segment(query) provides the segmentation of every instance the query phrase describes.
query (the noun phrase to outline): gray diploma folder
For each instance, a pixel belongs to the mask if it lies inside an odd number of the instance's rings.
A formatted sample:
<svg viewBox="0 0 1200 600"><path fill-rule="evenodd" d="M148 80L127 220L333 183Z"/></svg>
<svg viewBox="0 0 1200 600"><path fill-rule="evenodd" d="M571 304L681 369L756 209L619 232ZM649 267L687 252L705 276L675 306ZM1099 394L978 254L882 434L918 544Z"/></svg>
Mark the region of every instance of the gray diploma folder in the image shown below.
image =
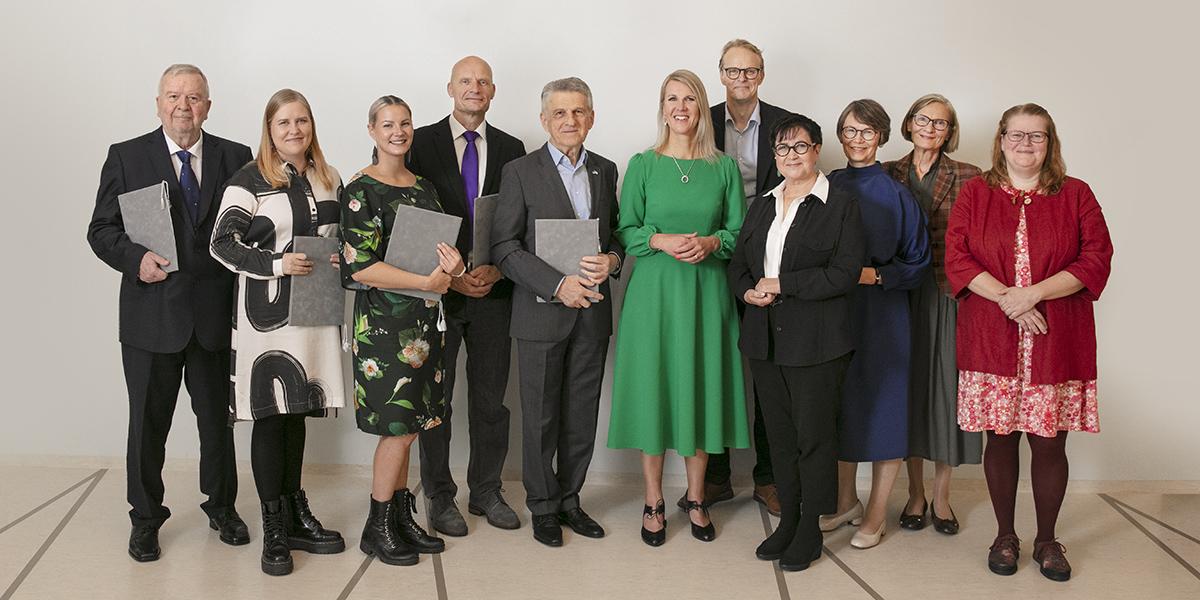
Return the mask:
<svg viewBox="0 0 1200 600"><path fill-rule="evenodd" d="M296 236L293 241L293 252L305 254L307 259L313 262L313 270L307 275L291 277L289 308L289 326L339 326L344 324L345 292L342 287L339 269L330 263L329 256L339 252L339 240L335 238L308 236Z"/></svg>
<svg viewBox="0 0 1200 600"><path fill-rule="evenodd" d="M491 257L491 227L499 194L482 195L474 201L474 215L472 249L468 262L471 268L492 264Z"/></svg>
<svg viewBox="0 0 1200 600"><path fill-rule="evenodd" d="M424 276L432 272L439 264L436 246L441 241L454 247L463 220L459 217L406 205L397 205L396 215L384 261L388 264L408 272ZM392 289L387 291L429 300L439 300L442 295L432 292L409 289Z"/></svg>
<svg viewBox="0 0 1200 600"><path fill-rule="evenodd" d="M536 219L534 228L536 256L564 275L581 275L580 261L586 256L593 256L599 254L598 219ZM560 302L556 298L552 302Z"/></svg>
<svg viewBox="0 0 1200 600"><path fill-rule="evenodd" d="M132 242L139 244L169 261L162 270L169 273L179 270L176 242L172 221L167 181L162 182L150 186L118 195L119 207L126 234Z"/></svg>

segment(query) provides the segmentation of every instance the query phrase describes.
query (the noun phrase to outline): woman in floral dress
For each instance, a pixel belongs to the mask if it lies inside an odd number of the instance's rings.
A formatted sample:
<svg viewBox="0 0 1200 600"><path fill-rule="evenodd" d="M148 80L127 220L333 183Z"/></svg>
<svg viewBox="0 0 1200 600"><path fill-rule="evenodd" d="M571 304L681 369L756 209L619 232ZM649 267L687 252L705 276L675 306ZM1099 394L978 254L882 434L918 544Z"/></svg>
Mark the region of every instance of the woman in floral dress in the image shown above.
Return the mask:
<svg viewBox="0 0 1200 600"><path fill-rule="evenodd" d="M440 303L386 291L390 289L415 289L445 294L453 276L459 276L466 269L456 248L443 243L428 251L438 253L440 265L430 274L409 273L383 262L399 204L443 212L433 187L410 172L403 161L414 136L409 106L394 95L376 100L369 109L368 130L376 145L372 164L361 171L346 187L342 200L343 280L346 287L356 290L353 321L353 362L357 427L380 438L374 457L370 512L359 548L388 564L412 565L417 563L417 553L441 553L445 542L429 535L414 521L415 499L407 486L410 450L419 432L439 426L446 407L442 386L444 329Z"/></svg>
<svg viewBox="0 0 1200 600"><path fill-rule="evenodd" d="M987 431L984 468L999 531L987 557L990 570L1004 576L1016 572L1020 543L1013 529L1021 433L1025 433L1031 449L1031 479L1038 522L1033 557L1045 577L1064 582L1072 571L1054 531L1066 489L1068 468L1065 446L1068 431L1098 432L1096 348L1093 308L1108 280L1113 250L1101 208L1087 183L1067 176L1059 139L1049 113L1035 103L1012 107L1001 117L994 143L992 169L966 183L952 209L946 236L946 276L955 295L961 298L958 326L958 422L964 431Z"/></svg>

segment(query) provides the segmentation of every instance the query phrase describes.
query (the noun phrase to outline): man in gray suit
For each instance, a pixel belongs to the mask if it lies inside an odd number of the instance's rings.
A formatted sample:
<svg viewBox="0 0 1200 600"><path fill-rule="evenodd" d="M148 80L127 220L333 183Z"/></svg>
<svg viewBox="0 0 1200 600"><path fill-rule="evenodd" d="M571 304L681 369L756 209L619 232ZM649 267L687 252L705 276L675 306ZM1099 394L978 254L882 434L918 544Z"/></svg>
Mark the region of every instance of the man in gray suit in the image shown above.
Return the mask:
<svg viewBox="0 0 1200 600"><path fill-rule="evenodd" d="M504 166L493 224L493 259L504 275L515 283L510 333L517 343L523 418L523 477L536 540L549 546L562 546L561 522L583 537L602 538L605 530L581 509L579 496L594 449L600 393L612 323L608 278L618 273L625 251L611 234L618 224L616 194L617 169L614 163L582 147L594 120L591 91L585 82L574 77L549 82L541 93L541 122L551 139L545 146ZM598 219L600 254L583 258L578 273L561 273L536 256L535 222L539 219Z"/></svg>

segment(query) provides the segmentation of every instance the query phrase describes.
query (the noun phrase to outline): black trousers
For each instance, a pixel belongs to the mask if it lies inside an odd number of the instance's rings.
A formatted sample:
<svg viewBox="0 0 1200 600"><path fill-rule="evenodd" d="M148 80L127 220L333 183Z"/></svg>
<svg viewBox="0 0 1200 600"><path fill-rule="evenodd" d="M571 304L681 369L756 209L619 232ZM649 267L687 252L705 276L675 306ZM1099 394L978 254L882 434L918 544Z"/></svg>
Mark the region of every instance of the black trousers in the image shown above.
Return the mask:
<svg viewBox="0 0 1200 600"><path fill-rule="evenodd" d="M456 496L458 489L451 474L449 463L453 391L458 353L465 340L467 355L466 365L469 454L467 481L472 501L480 499L486 494L500 489L502 472L507 453L510 412L503 404L508 381L511 357L511 340L509 333L511 314L511 298L485 298L467 298L463 308L456 313L446 315L448 329L445 336L445 370L444 389L447 396L446 411L441 425L419 435L421 479L427 497Z"/></svg>
<svg viewBox="0 0 1200 600"><path fill-rule="evenodd" d="M522 410L523 476L527 506L533 515L551 514L580 507L579 497L594 451L600 396L609 339L596 340L572 336L559 342L517 341Z"/></svg>
<svg viewBox="0 0 1200 600"><path fill-rule="evenodd" d="M780 527L794 527L796 539L806 544L821 541L818 525L818 515L835 513L837 500L837 417L841 400L842 385L851 357L847 355L814 366L798 367L779 366L770 361L751 360L750 365L760 396L763 416L770 440L775 477L782 510ZM803 488L803 504L799 499Z"/></svg>
<svg viewBox="0 0 1200 600"><path fill-rule="evenodd" d="M758 387L754 387L754 417L752 426L753 444L756 457L756 461L752 473L755 485L769 485L775 483L770 448L767 431L764 425ZM726 448L724 454L709 454L705 477L706 481L713 484L723 484L729 480L732 474L730 460L730 449Z"/></svg>
<svg viewBox="0 0 1200 600"><path fill-rule="evenodd" d="M160 526L170 515L169 509L163 505L164 487L161 474L165 459L165 446L182 380L188 392L199 431L200 452L199 489L209 497L200 507L211 516L233 506L238 489L232 430L229 419L230 383L230 350L211 351L202 347L194 335L183 351L172 353L157 353L122 344L122 357L129 398L129 416L127 458L127 499L132 508L129 514L133 524Z"/></svg>
<svg viewBox="0 0 1200 600"><path fill-rule="evenodd" d="M301 478L306 435L305 414L278 414L260 418L254 421L251 445L251 459L256 488L261 502L279 500L282 495L291 494L301 489Z"/></svg>

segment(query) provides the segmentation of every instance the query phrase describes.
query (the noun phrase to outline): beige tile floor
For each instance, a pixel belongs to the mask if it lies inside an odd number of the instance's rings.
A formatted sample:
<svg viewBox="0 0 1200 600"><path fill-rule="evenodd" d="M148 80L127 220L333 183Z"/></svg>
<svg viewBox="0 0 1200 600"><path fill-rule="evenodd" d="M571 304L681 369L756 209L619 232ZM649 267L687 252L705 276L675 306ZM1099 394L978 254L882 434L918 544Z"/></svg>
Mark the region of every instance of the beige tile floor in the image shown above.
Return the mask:
<svg viewBox="0 0 1200 600"><path fill-rule="evenodd" d="M954 506L964 529L955 537L891 529L879 547L863 551L849 548L850 527L826 536L826 555L803 573L780 573L774 564L755 560L753 550L773 522L744 492L713 509L719 539L707 545L690 538L684 514L670 511L668 544L651 549L639 541L641 489L628 485L591 485L585 490L584 507L610 531L601 541L565 533L565 547L550 549L533 542L525 510L520 531L501 531L468 514L469 537L447 539L447 552L412 567L390 567L365 558L356 548L367 505L368 480L361 472L337 473L316 468L304 478L315 511L329 527L342 530L350 547L344 554L318 557L295 552L295 573L279 579L261 574L258 563L260 522L250 474L242 474L239 510L251 526L253 543L236 549L223 545L205 525L194 470L173 468L164 474L174 516L161 531L163 558L155 563L137 564L126 556L127 524L123 471L3 465L0 478L0 599L204 599L279 598L288 600L401 598L412 599L642 599L961 598L1018 597L1200 599L1200 495L1129 492L1068 494L1058 530L1076 572L1066 584L1044 580L1028 558L1035 529L1031 494L1023 491L1018 501L1018 529L1026 556L1016 576L1004 578L988 573L984 561L995 528L986 492L977 489L955 492ZM515 508L524 506L520 482L509 482L506 495ZM891 524L904 501L902 488L893 495ZM683 490L668 487L667 496L673 501Z"/></svg>

